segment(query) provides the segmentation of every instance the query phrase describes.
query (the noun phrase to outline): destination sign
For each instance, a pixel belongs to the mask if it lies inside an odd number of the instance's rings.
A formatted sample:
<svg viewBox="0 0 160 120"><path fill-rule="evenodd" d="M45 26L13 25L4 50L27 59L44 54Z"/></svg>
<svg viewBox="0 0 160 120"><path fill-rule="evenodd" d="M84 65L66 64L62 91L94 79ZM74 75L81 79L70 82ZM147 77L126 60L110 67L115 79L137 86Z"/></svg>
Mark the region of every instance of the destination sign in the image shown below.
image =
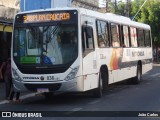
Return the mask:
<svg viewBox="0 0 160 120"><path fill-rule="evenodd" d="M77 21L77 19L78 15L76 10L66 10L62 11L52 11L38 12L28 13L20 14L16 16L16 21L15 19L16 24L25 23L35 23L48 22L52 22L65 21L63 22L67 21L65 22L72 21Z"/></svg>
<svg viewBox="0 0 160 120"><path fill-rule="evenodd" d="M33 22L38 22L53 21L58 21L69 20L70 18L70 13L54 13L52 14L37 14L27 15L23 16L23 19L24 23Z"/></svg>

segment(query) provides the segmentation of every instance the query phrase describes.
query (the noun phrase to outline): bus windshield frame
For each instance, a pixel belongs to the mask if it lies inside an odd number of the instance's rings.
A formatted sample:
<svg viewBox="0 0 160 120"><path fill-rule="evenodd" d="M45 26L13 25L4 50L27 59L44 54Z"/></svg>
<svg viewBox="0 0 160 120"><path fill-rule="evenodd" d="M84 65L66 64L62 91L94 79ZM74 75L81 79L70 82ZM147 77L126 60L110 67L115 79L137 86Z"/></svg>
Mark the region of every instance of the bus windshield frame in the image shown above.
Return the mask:
<svg viewBox="0 0 160 120"><path fill-rule="evenodd" d="M75 61L78 56L78 12L75 10L69 10L67 11L53 11L43 12L19 14L16 17L14 26L13 39L13 58L17 66L25 66L30 67L28 66L37 67L50 67L70 65Z"/></svg>

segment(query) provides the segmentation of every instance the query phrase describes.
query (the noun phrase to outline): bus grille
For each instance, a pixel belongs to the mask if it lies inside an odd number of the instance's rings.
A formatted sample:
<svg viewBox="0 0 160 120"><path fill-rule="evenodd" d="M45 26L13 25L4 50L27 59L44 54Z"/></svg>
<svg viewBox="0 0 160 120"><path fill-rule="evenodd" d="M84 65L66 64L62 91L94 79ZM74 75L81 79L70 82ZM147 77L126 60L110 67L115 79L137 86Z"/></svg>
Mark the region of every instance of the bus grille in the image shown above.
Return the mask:
<svg viewBox="0 0 160 120"><path fill-rule="evenodd" d="M50 74L61 73L65 72L68 68L68 67L61 68L57 68L53 69L54 68L50 69L52 68L27 68L19 67L19 69L22 73L27 74Z"/></svg>

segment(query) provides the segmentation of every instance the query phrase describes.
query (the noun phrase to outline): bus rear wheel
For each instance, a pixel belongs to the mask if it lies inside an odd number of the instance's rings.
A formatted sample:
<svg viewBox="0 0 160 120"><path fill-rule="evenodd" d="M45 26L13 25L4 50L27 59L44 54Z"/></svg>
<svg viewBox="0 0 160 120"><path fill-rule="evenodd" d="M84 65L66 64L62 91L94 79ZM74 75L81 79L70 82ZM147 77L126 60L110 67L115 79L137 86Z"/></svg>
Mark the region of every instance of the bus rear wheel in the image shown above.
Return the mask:
<svg viewBox="0 0 160 120"><path fill-rule="evenodd" d="M138 63L137 68L136 78L135 76L132 80L133 85L134 84L139 84L141 82L142 76L142 72L141 67Z"/></svg>

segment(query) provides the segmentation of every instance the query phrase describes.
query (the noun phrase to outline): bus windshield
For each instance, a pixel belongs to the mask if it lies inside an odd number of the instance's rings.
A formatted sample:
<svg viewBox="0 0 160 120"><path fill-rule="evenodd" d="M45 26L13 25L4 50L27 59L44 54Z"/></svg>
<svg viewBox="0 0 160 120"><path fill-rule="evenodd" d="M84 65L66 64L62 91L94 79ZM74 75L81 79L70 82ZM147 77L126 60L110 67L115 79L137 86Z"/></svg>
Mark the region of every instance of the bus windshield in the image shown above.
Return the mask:
<svg viewBox="0 0 160 120"><path fill-rule="evenodd" d="M52 23L47 22L35 23L37 24L30 23L24 24L26 23L20 24L15 24L13 38L13 57L15 62L21 65L38 65L42 66L53 65L60 65L67 64L72 62L77 58L78 54L78 38L77 25L76 21L68 21L70 22L63 21L65 22L59 21L60 22L55 21L57 22L50 22Z"/></svg>

